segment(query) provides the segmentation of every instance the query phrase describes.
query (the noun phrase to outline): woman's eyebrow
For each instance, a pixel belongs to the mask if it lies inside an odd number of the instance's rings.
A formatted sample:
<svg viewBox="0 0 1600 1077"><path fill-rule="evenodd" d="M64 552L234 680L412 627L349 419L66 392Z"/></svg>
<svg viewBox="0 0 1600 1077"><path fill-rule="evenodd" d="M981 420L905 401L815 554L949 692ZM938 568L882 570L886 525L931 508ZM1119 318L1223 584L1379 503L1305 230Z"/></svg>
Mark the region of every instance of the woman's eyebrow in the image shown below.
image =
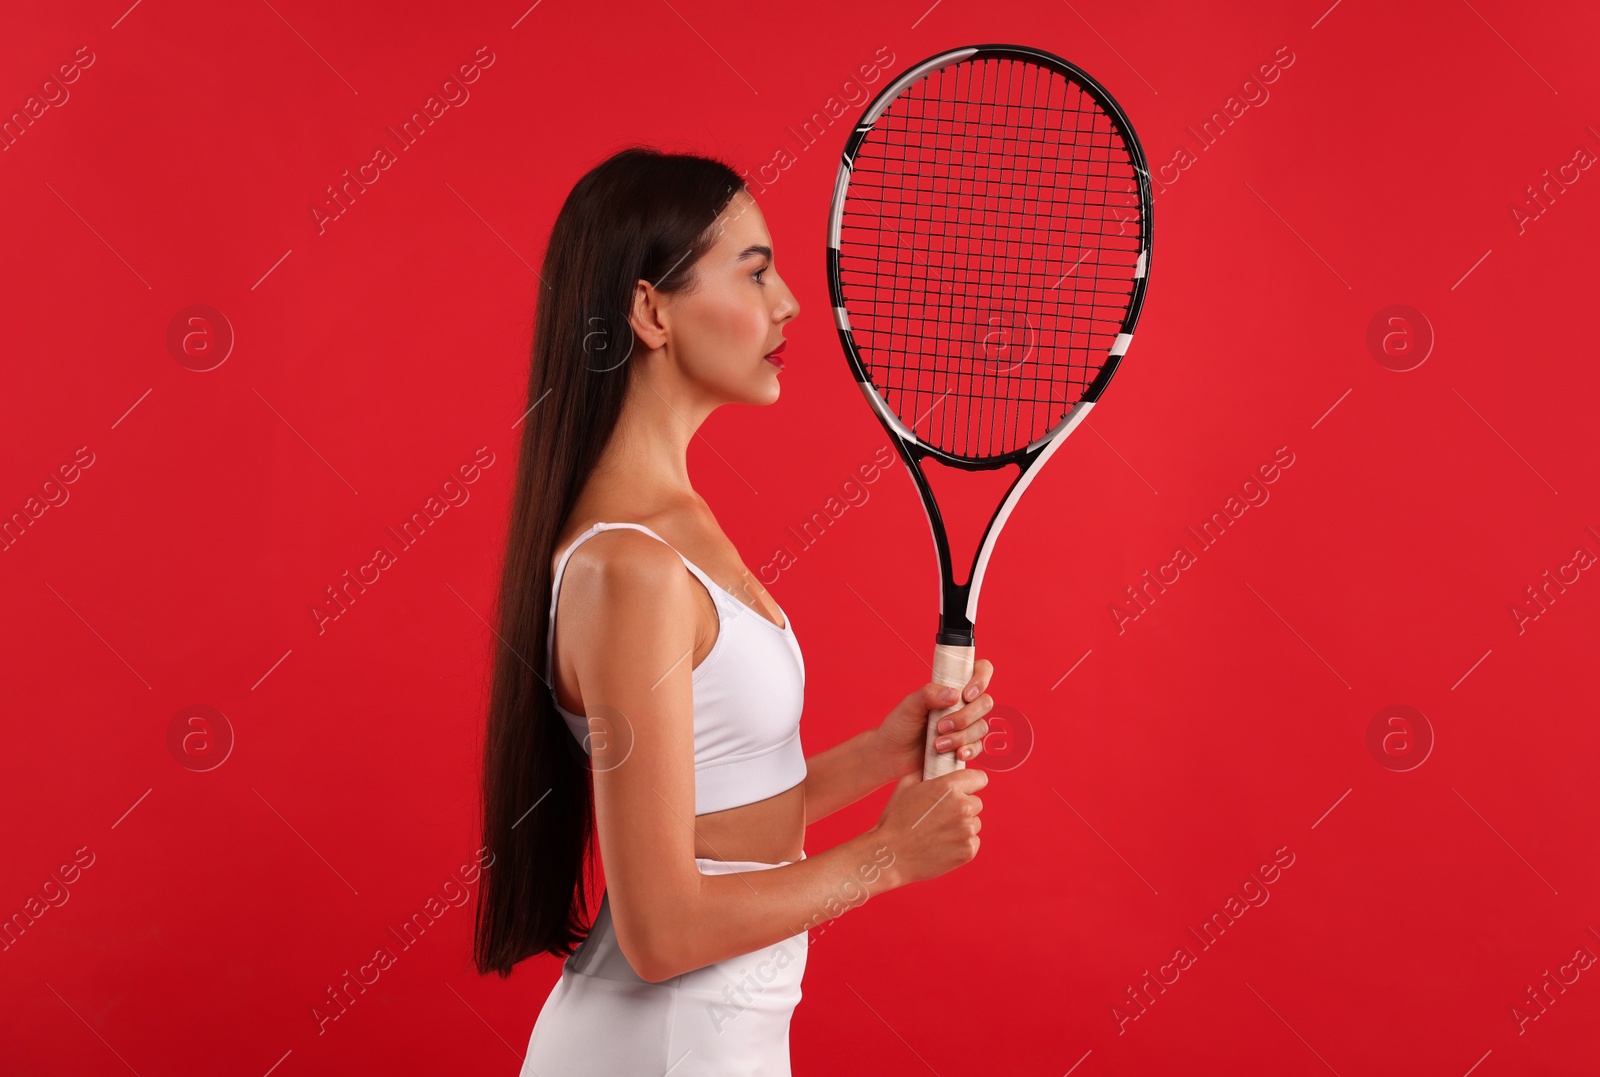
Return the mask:
<svg viewBox="0 0 1600 1077"><path fill-rule="evenodd" d="M746 248L738 254L735 261L741 261L754 255L758 255L770 259L772 256L772 250L769 246L761 245L753 245Z"/></svg>

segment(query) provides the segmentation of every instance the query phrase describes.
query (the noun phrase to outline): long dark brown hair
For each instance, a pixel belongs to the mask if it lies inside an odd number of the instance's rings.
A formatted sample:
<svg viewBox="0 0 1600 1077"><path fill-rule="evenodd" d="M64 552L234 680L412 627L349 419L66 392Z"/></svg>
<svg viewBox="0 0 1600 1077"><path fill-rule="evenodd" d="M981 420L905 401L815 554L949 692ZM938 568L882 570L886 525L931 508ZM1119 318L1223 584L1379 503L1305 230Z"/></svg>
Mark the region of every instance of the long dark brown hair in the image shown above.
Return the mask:
<svg viewBox="0 0 1600 1077"><path fill-rule="evenodd" d="M492 660L482 786L484 872L477 901L474 958L478 972L508 976L516 962L540 952L568 956L593 928L587 912L595 882L591 853L595 840L591 772L584 752L554 706L545 668L555 543L619 419L633 364L627 361L637 343L627 317L640 279L669 294L694 287L693 266L717 237L713 225L743 183L736 170L716 159L631 146L602 161L576 183L555 218L544 259L532 344L531 376L498 602L493 619L497 643Z"/></svg>

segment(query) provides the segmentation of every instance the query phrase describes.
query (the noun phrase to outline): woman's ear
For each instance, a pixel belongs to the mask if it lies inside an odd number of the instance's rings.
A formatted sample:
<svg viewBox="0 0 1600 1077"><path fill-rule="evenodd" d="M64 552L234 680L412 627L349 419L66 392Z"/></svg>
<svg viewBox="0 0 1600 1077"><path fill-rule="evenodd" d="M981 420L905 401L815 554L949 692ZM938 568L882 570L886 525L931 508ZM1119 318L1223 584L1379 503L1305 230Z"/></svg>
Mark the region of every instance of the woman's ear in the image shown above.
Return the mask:
<svg viewBox="0 0 1600 1077"><path fill-rule="evenodd" d="M653 351L664 346L668 333L668 317L665 307L665 295L643 279L637 281L628 320L635 334L647 350Z"/></svg>

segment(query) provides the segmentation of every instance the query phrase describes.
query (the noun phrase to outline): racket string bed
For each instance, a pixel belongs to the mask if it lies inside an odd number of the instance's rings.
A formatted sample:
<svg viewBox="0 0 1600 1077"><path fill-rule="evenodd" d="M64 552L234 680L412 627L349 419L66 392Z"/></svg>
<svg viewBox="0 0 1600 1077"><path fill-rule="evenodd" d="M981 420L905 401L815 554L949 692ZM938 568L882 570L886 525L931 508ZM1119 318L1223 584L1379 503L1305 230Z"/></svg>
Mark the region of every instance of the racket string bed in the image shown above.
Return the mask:
<svg viewBox="0 0 1600 1077"><path fill-rule="evenodd" d="M1127 312L1136 263L1144 248L1137 178L1125 144L1105 113L1077 86L1059 73L1026 61L996 58L955 65L921 79L890 105L856 153L840 228L839 275L861 359L871 382L912 433L934 448L965 458L998 456L1031 444L1055 427L1099 375Z"/></svg>

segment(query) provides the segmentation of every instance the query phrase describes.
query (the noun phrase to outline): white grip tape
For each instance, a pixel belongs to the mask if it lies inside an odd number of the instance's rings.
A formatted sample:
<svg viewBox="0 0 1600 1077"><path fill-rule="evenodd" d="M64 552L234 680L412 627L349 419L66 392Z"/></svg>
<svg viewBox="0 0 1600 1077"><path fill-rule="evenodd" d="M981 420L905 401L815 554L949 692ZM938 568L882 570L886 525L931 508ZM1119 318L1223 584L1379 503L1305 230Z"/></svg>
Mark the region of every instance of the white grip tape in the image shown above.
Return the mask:
<svg viewBox="0 0 1600 1077"><path fill-rule="evenodd" d="M958 647L940 644L936 646L931 681L940 685L954 688L960 693L971 679L975 662L975 648L971 646ZM933 746L939 735L937 728L939 720L963 707L966 701L958 697L957 703L930 712L925 743L924 781L965 767L965 763L956 756L955 750L936 752Z"/></svg>

